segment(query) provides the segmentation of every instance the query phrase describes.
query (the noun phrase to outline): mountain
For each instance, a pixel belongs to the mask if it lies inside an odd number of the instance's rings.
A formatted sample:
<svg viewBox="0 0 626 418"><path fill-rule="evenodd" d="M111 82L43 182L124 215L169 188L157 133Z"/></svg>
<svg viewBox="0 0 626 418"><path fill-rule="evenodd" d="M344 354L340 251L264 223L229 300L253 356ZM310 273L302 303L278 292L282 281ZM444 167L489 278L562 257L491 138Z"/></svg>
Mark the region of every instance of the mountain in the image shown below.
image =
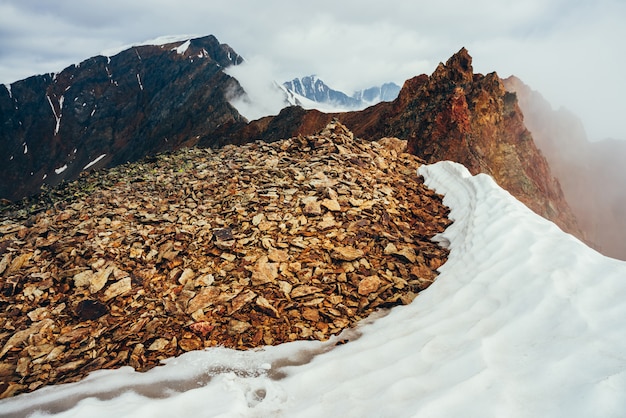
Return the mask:
<svg viewBox="0 0 626 418"><path fill-rule="evenodd" d="M546 157L552 171L561 184L564 195L581 227L586 232L588 240L602 253L626 261L626 218L624 209L626 205L626 170L623 165L626 160L626 140L603 140L595 142L588 141L583 125L579 118L563 108L554 110L540 93L533 90L517 78L512 76L504 80L504 84L507 89L516 93L525 117L524 122L532 134L538 147Z"/></svg>
<svg viewBox="0 0 626 418"><path fill-rule="evenodd" d="M43 184L52 185L75 178L86 169L112 166L183 146L218 147L229 144L242 144L260 139L271 141L318 132L335 117L358 136L371 140L385 136L408 140L408 150L430 162L452 160L465 164L473 174L480 172L492 175L498 183L539 214L555 222L565 230L584 238L545 159L537 149L526 127L514 93L506 92L497 74L474 74L468 52L463 48L429 76L424 74L407 80L396 99L356 111L331 114L293 106L284 109L277 115L249 122L230 104L229 99L245 95L238 81L221 71L227 66L239 64L242 60L233 50L211 36L167 45L134 47L113 57L96 57L54 75L37 76L14 84L0 92L0 119L3 125L0 155L4 155L7 163L0 167L3 182L0 196L13 200L37 192ZM332 99L331 90L318 79L311 78L300 84L301 92L322 99Z"/></svg>
<svg viewBox="0 0 626 418"><path fill-rule="evenodd" d="M227 99L243 93L237 81L222 71L225 67L241 64L242 58L227 45L219 43L214 36L160 45L136 46L111 57L98 56L67 68L59 73L34 76L7 86L0 84L0 158L4 159L0 167L0 198L14 200L36 193L42 185L54 186L63 180L73 179L88 168L109 167L194 143L198 137L225 123L244 120Z"/></svg>
<svg viewBox="0 0 626 418"><path fill-rule="evenodd" d="M282 84L287 90L292 105L299 105L306 108L313 108L317 105L323 105L319 110L329 107L337 109L350 110L360 109L373 104L383 101L391 101L395 99L400 91L400 87L394 83L386 83L381 86L376 86L355 92L351 97L345 93L331 88L320 79L313 75L294 79ZM303 97L314 103L312 103L302 100Z"/></svg>
<svg viewBox="0 0 626 418"><path fill-rule="evenodd" d="M312 133L320 129L332 119L336 118L350 128L356 136L371 139L387 136L408 140L408 151L421 157L430 163L445 160L451 160L464 164L474 175L480 172L489 174L504 188L540 215L555 222L566 231L584 239L585 235L579 228L557 180L552 175L547 161L535 145L531 134L524 125L523 116L514 93L507 92L496 73L474 75L471 55L463 48L435 70L431 76L421 75L406 81L397 98L391 102L382 102L363 110L332 114L295 107L286 108L277 115L259 119L226 133L218 141L224 143L240 141L244 138L263 138L268 141Z"/></svg>
<svg viewBox="0 0 626 418"><path fill-rule="evenodd" d="M352 96L355 99L368 104L374 104L383 101L392 101L396 99L401 89L401 87L391 81L390 83L385 83L380 86L376 86L355 92Z"/></svg>

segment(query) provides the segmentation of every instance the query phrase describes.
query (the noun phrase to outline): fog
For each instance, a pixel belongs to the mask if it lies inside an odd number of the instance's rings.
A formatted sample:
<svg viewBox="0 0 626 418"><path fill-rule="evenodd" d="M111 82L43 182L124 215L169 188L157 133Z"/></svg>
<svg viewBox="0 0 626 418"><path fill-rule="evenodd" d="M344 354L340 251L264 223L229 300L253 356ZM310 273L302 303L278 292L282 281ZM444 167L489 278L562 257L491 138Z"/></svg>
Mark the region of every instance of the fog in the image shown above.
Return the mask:
<svg viewBox="0 0 626 418"><path fill-rule="evenodd" d="M593 247L604 254L611 257L626 260L626 189L626 141L614 140L589 141L582 121L573 113L563 109L553 109L540 92L535 91L518 80L507 80L505 84L508 89L516 92L525 118L525 124L532 134L535 142L547 159L553 174L559 181L566 199L572 209L584 234L583 238Z"/></svg>
<svg viewBox="0 0 626 418"><path fill-rule="evenodd" d="M226 69L226 73L237 79L245 91L246 95L233 98L230 103L236 107L240 114L241 114L249 120L254 120L265 116L278 114L282 108L286 105L284 92L278 87L278 81L272 78L276 72L273 64L269 61L262 57L254 57L247 59L243 64Z"/></svg>

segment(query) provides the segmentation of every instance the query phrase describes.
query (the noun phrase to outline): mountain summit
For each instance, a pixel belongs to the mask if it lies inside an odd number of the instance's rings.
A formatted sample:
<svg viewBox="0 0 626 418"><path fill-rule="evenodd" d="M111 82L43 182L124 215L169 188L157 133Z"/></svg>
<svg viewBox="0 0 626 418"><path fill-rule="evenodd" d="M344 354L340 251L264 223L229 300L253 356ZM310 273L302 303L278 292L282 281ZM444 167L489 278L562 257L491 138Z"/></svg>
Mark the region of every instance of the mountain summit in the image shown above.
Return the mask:
<svg viewBox="0 0 626 418"><path fill-rule="evenodd" d="M94 167L113 166L192 143L203 133L230 121L243 121L242 117L228 101L233 95L244 94L238 82L222 71L226 67L240 64L243 60L235 51L212 36L164 44L133 47L111 57L97 56L67 68L59 73L34 76L7 86L0 84L0 154L3 162L0 166L0 197L13 200L35 193L44 185L55 185L62 181L75 178L84 170Z"/></svg>
<svg viewBox="0 0 626 418"><path fill-rule="evenodd" d="M534 144L531 133L526 129L515 93L508 92L495 72L485 75L474 73L471 56L463 47L445 63L441 63L430 76L423 74L407 80L397 98L391 102L382 102L361 111L330 114L294 107L286 108L277 115L253 121L221 138L220 142L241 141L242 137L276 140L301 134L308 135L320 129L333 118L337 118L361 138L374 139L386 136L408 140L408 151L421 157L430 163L445 160L456 161L466 166L472 174L483 173L491 175L499 184L537 213L553 221L566 231L584 237L563 194L559 183L553 176L546 160Z"/></svg>

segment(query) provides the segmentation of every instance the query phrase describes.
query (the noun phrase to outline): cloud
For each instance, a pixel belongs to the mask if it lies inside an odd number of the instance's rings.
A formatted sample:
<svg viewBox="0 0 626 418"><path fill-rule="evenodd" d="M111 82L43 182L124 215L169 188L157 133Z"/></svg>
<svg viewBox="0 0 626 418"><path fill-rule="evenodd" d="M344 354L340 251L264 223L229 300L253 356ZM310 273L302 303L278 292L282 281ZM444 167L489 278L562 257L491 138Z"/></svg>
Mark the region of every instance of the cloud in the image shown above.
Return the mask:
<svg viewBox="0 0 626 418"><path fill-rule="evenodd" d="M503 76L515 74L544 95L556 107L565 106L582 116L592 139L607 136L626 138L626 128L618 122L625 111L626 82L620 71L624 66L622 39L626 39L626 3L620 0L476 0L469 2L458 0L425 1L379 0L319 0L313 3L295 3L284 0L210 2L195 0L172 2L168 0L112 0L92 3L76 0L60 0L50 3L33 0L0 0L0 82L10 82L34 74L57 71L107 49L141 42L161 36L184 33L213 34L245 57L263 58L271 65L258 75L281 81L315 73L332 87L349 92L390 81L401 84L405 79L421 73L431 73L437 65L465 45L474 59L474 68L482 72L496 71Z"/></svg>
<svg viewBox="0 0 626 418"><path fill-rule="evenodd" d="M272 63L263 57L253 57L248 59L241 65L229 67L226 71L228 74L237 79L247 94L246 96L239 97L231 100L231 104L245 117L249 120L254 120L265 116L278 114L285 105L285 97L280 89L277 88L276 81L272 78L276 71Z"/></svg>

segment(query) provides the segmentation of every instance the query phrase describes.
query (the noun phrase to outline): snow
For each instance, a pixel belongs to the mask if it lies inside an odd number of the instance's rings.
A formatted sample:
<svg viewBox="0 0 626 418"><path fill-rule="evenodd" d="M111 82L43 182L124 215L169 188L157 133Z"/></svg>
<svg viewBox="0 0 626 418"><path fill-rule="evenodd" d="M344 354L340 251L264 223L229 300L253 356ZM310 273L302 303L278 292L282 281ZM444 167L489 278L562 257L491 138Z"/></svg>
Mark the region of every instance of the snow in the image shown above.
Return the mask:
<svg viewBox="0 0 626 418"><path fill-rule="evenodd" d="M186 52L190 45L190 40L187 40L179 46L171 49L176 51L179 55L183 55Z"/></svg>
<svg viewBox="0 0 626 418"><path fill-rule="evenodd" d="M409 306L396 307L327 342L298 342L246 352L217 348L187 353L143 374L126 367L114 371L97 371L81 382L47 388L0 402L0 410L18 417L39 409L67 417L183 417L190 416L255 417L259 416L314 417L416 416L421 417L626 417L626 263L602 256L523 206L486 175L473 176L457 163L445 162L419 168L428 186L445 195L444 203L450 207L454 223L435 239L451 248L449 261L440 268L440 277ZM350 340L347 344L335 345L342 337Z"/></svg>
<svg viewBox="0 0 626 418"><path fill-rule="evenodd" d="M112 56L116 55L121 52L137 46L145 46L150 45L159 46L163 45L177 42L181 42L201 37L206 35L198 34L193 35L187 34L179 35L164 36L152 39L137 43L130 44L119 46L102 51L100 55L110 58Z"/></svg>
<svg viewBox="0 0 626 418"><path fill-rule="evenodd" d="M106 156L108 154L102 154L94 160L89 163L85 166L84 165L83 170L86 170L96 164Z"/></svg>
<svg viewBox="0 0 626 418"><path fill-rule="evenodd" d="M137 73L136 75L140 89L143 91L144 90L141 79L139 74Z"/></svg>
<svg viewBox="0 0 626 418"><path fill-rule="evenodd" d="M60 124L62 115L62 109L64 101L64 96L61 96L59 100L59 111L58 115L51 100L50 96L46 95L48 101L52 110L56 123L54 134L55 137L58 133L60 128Z"/></svg>
<svg viewBox="0 0 626 418"><path fill-rule="evenodd" d="M23 154L27 154L28 152L28 147L26 142L25 142L22 144L24 148L23 153Z"/></svg>
<svg viewBox="0 0 626 418"><path fill-rule="evenodd" d="M68 167L68 165L66 164L61 167L54 169L55 173L58 175L65 171Z"/></svg>
<svg viewBox="0 0 626 418"><path fill-rule="evenodd" d="M8 83L4 84L4 85L8 92L10 100L11 99L13 99L11 87L11 84L9 83Z"/></svg>

